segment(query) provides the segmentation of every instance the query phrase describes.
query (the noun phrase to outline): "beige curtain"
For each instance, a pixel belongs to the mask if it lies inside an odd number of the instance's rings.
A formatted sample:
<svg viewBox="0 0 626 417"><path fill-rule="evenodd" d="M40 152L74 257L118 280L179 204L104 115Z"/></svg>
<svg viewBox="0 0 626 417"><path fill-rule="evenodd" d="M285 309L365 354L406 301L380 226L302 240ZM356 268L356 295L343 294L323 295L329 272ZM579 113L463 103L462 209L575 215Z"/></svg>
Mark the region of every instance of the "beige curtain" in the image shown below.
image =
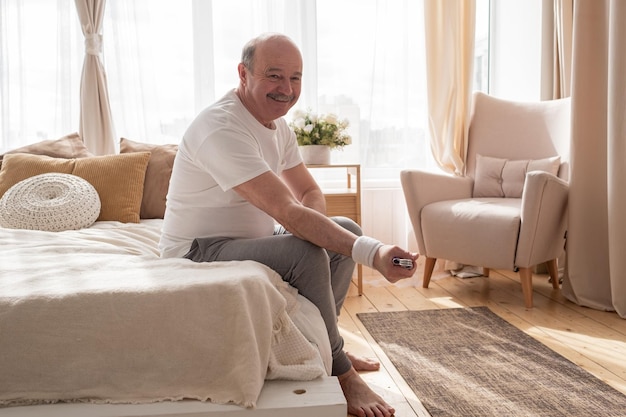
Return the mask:
<svg viewBox="0 0 626 417"><path fill-rule="evenodd" d="M100 58L102 51L102 25L106 0L75 0L77 10L85 40L85 56L82 74L80 92L80 120L79 133L89 150L96 155L110 154L115 153L115 135L110 108L105 71Z"/></svg>
<svg viewBox="0 0 626 417"><path fill-rule="evenodd" d="M464 174L468 127L471 102L473 66L474 58L475 16L476 5L474 0L459 1L455 0L425 0L424 4L425 31L429 125L431 140L431 150L436 161L445 171L459 175Z"/></svg>
<svg viewBox="0 0 626 417"><path fill-rule="evenodd" d="M548 100L568 97L572 94L570 90L571 82L572 41L573 25L573 14L574 0L543 0L543 30L542 41L543 43L541 100Z"/></svg>
<svg viewBox="0 0 626 417"><path fill-rule="evenodd" d="M616 310L621 317L626 318L626 165L626 33L626 0L576 0L574 7L574 34L572 70L572 126L571 171L566 273L563 286L564 296L579 304L602 310Z"/></svg>

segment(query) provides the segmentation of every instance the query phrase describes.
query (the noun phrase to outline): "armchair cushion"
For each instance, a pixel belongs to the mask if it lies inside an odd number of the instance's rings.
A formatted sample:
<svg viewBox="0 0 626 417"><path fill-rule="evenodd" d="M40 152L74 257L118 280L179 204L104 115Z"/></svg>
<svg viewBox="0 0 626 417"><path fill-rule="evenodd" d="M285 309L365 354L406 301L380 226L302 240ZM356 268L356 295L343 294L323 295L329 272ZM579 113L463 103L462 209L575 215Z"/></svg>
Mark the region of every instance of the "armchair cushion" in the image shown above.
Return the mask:
<svg viewBox="0 0 626 417"><path fill-rule="evenodd" d="M423 209L421 215L421 225L427 256L434 258L449 259L463 264L478 265L496 269L513 269L521 220L521 199L485 198L441 201L426 205Z"/></svg>
<svg viewBox="0 0 626 417"><path fill-rule="evenodd" d="M557 176L561 160L559 156L535 160L511 160L507 159L490 157L476 154L476 165L473 194L474 198L492 197L521 198L525 181L526 173L533 171L545 171Z"/></svg>

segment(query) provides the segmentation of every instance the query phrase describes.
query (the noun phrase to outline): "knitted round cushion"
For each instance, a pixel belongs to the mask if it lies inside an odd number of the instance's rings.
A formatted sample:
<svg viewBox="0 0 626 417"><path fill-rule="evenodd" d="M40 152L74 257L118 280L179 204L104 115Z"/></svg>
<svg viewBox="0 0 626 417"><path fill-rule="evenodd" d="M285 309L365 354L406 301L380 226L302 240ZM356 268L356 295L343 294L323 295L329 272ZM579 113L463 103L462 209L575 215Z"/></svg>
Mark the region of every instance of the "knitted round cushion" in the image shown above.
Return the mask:
<svg viewBox="0 0 626 417"><path fill-rule="evenodd" d="M75 175L56 173L46 173L25 179L12 186L0 199L0 226L7 228L52 231L75 230L90 226L95 222L99 215L101 205L99 196L96 190L89 182Z"/></svg>

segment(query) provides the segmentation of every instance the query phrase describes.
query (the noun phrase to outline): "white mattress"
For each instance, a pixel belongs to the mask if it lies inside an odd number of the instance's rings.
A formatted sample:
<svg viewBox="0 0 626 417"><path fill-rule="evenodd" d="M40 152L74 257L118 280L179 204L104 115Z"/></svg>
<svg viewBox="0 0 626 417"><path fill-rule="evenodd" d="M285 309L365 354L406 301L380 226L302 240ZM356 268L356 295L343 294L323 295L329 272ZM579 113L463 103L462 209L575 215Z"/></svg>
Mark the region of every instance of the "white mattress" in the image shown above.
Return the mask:
<svg viewBox="0 0 626 417"><path fill-rule="evenodd" d="M263 265L251 261L235 262L195 263L185 259L159 259L157 247L161 220L145 220L138 224L99 222L89 228L76 231L52 232L0 229L0 406L68 401L110 403L148 403L167 400L197 399L219 403L233 403L248 407L255 406L265 379L310 380L329 373L331 364L330 348L323 322L316 307L283 282L276 273Z"/></svg>

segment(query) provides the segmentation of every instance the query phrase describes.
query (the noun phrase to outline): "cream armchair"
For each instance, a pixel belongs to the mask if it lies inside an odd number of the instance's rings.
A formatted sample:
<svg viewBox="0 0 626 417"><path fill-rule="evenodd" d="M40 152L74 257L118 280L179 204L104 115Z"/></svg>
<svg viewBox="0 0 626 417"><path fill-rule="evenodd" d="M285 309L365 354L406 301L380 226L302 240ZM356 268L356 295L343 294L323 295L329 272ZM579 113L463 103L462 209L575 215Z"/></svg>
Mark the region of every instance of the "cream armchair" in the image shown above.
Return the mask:
<svg viewBox="0 0 626 417"><path fill-rule="evenodd" d="M570 99L565 99L528 103L507 101L475 92L469 129L466 176L462 177L411 170L401 171L401 182L410 218L417 241L419 253L426 258L422 287L427 288L437 259L451 260L463 264L483 267L485 276L489 276L489 269L519 270L524 301L527 308L533 307L532 274L534 266L546 262L554 289L559 289L557 259L564 251L568 194L568 168L570 120Z"/></svg>

